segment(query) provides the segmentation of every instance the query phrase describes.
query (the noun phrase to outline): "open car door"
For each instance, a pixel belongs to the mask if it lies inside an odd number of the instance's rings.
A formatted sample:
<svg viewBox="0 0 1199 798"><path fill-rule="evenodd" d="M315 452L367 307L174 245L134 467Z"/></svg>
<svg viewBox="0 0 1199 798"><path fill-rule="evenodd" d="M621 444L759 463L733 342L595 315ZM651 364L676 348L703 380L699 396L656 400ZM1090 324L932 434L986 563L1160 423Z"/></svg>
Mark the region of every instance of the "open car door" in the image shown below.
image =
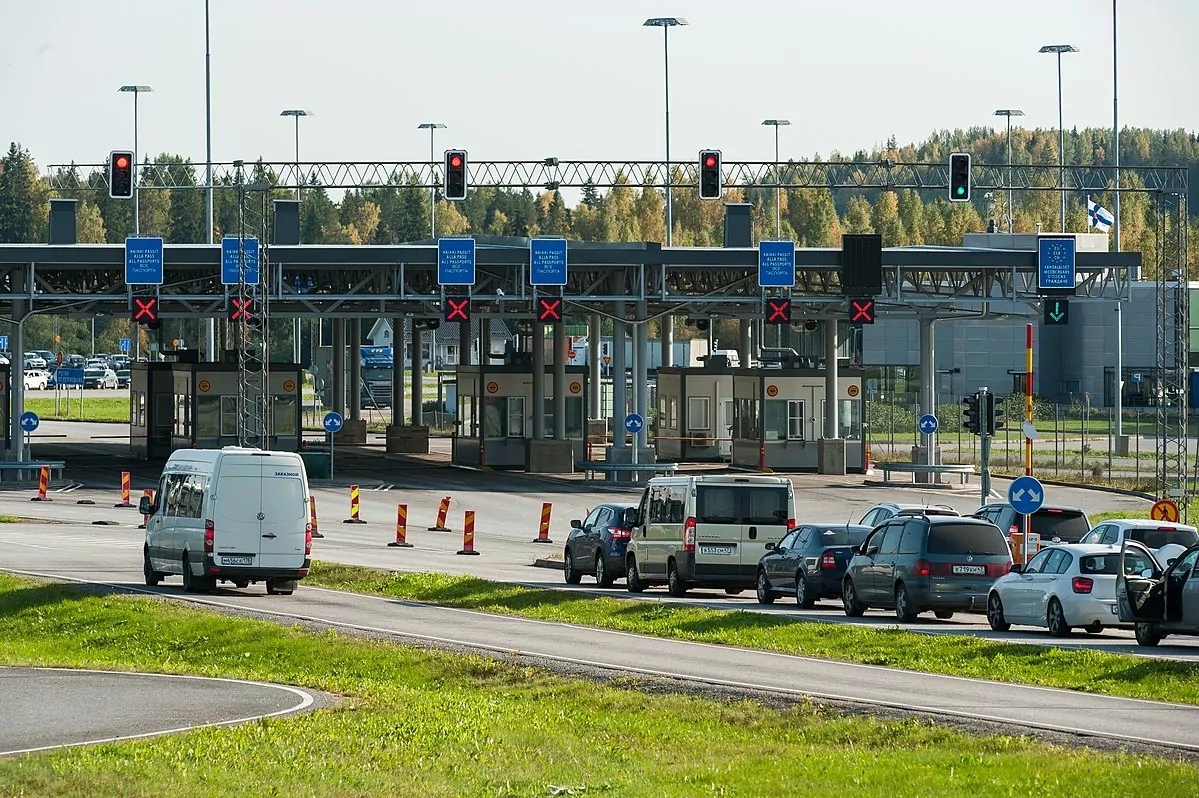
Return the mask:
<svg viewBox="0 0 1199 798"><path fill-rule="evenodd" d="M1122 544L1119 570L1117 575L1116 594L1119 617L1122 622L1161 623L1165 615L1164 571L1147 547L1136 541L1127 540Z"/></svg>

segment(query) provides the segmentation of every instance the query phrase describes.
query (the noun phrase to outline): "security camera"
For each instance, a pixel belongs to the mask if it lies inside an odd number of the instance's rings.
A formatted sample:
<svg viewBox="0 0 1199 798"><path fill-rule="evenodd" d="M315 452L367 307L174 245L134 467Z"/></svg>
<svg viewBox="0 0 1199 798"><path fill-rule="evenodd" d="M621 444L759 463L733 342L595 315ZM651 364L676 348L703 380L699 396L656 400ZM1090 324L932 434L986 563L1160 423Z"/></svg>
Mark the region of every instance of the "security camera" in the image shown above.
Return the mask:
<svg viewBox="0 0 1199 798"><path fill-rule="evenodd" d="M504 298L505 294L503 290L497 287L496 292L497 297Z"/></svg>

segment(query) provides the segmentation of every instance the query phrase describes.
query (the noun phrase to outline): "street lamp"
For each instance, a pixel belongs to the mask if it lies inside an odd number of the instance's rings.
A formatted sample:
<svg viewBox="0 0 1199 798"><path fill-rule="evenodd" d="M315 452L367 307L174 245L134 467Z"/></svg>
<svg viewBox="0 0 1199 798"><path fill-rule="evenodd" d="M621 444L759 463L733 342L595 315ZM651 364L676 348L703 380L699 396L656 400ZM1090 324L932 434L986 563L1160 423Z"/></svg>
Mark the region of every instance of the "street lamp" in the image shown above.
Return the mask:
<svg viewBox="0 0 1199 798"><path fill-rule="evenodd" d="M672 211L671 188L672 181L670 161L669 91L669 61L668 32L671 27L689 25L685 19L676 17L661 17L646 19L642 26L651 27L662 27L664 34L664 67L665 109L666 175L665 182L666 194L665 198L666 226L666 245L671 247L672 231Z"/></svg>
<svg viewBox="0 0 1199 798"><path fill-rule="evenodd" d="M132 92L134 96L134 143L133 176L132 184L134 204L134 236L139 235L140 231L139 196L138 184L139 180L138 172L139 168L138 161L139 157L138 150L138 97L140 93L153 91L149 85L125 85L119 88L119 92Z"/></svg>
<svg viewBox="0 0 1199 798"><path fill-rule="evenodd" d="M1016 109L999 109L994 112L994 115L1007 117L1007 158L1009 166L1008 175L1009 190L1008 193L1008 224L1007 228L1009 234L1013 233L1013 212L1012 167L1011 116L1024 116L1024 111Z"/></svg>
<svg viewBox="0 0 1199 798"><path fill-rule="evenodd" d="M1047 45L1040 48L1039 53L1056 53L1057 57L1059 116L1059 175L1061 215L1060 224L1060 231L1064 233L1066 229L1065 224L1066 200L1064 180L1064 136L1063 123L1062 100L1061 55L1065 53L1080 52L1074 46L1067 44L1060 44L1056 45Z"/></svg>
<svg viewBox="0 0 1199 798"><path fill-rule="evenodd" d="M300 166L299 133L299 117L310 116L314 113L301 109L289 109L281 111L280 116L287 117L294 117L295 123L295 147L296 179L297 183L296 196L298 202L301 198L301 190L302 180Z"/></svg>
<svg viewBox="0 0 1199 798"><path fill-rule="evenodd" d="M438 129L445 129L446 125L434 122L426 122L418 125L418 129L428 129L430 137L430 155L431 173L430 184L430 234L431 238L436 238L435 229L435 203L436 185L435 172L436 164L434 152L434 132Z"/></svg>
<svg viewBox="0 0 1199 798"><path fill-rule="evenodd" d="M776 238L781 238L781 180L779 174L779 126L790 126L791 123L785 119L767 119L761 123L765 126L772 126L774 130L775 149L774 160L776 182L780 184L776 188Z"/></svg>

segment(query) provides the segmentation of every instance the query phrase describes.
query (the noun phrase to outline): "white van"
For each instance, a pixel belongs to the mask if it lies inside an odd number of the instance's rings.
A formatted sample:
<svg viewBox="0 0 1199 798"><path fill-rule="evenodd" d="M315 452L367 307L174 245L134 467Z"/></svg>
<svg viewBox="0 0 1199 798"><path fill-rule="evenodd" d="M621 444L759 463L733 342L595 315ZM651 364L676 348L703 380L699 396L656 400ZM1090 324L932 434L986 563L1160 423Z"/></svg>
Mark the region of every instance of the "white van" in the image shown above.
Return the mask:
<svg viewBox="0 0 1199 798"><path fill-rule="evenodd" d="M144 552L144 572L146 585L157 585L166 575L181 574L186 592L205 592L214 588L218 580L241 588L262 580L269 594L292 594L298 580L309 573L311 545L308 484L304 465L297 453L228 447L218 450L187 449L173 452L163 471L153 503L143 496L139 508L147 519Z"/></svg>
<svg viewBox="0 0 1199 798"><path fill-rule="evenodd" d="M631 512L632 536L626 552L626 584L629 591L637 593L654 584L666 584L671 594L680 597L691 587L720 587L733 594L755 586L758 562L766 552L766 543L778 543L795 525L794 483L784 477L713 475L653 478L648 482L639 507Z"/></svg>

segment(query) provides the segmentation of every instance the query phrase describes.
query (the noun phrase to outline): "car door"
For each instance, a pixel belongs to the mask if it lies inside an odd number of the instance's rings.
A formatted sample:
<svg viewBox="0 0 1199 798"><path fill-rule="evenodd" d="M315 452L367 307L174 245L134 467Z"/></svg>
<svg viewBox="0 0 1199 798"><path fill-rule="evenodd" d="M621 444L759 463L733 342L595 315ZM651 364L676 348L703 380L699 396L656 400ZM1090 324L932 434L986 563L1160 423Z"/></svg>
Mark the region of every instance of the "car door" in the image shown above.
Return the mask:
<svg viewBox="0 0 1199 798"><path fill-rule="evenodd" d="M1193 628L1199 631L1199 624L1188 623L1188 618L1199 619L1199 606L1193 606L1190 613L1187 612L1189 598L1193 604L1199 597L1199 585L1194 578L1197 562L1199 558L1199 545L1187 550L1174 559L1173 564L1166 569L1165 580L1166 600L1165 615L1167 622Z"/></svg>
<svg viewBox="0 0 1199 798"><path fill-rule="evenodd" d="M1146 547L1136 541L1126 540L1121 549L1121 557L1116 586L1117 605L1121 621L1128 623L1135 622L1160 623L1164 620L1165 610L1164 575L1160 566Z"/></svg>
<svg viewBox="0 0 1199 798"><path fill-rule="evenodd" d="M875 529L863 544L856 571L853 575L853 579L860 601L869 604L876 604L879 597L875 587L875 582L877 562L881 557L881 549L886 531L891 527L891 523Z"/></svg>
<svg viewBox="0 0 1199 798"><path fill-rule="evenodd" d="M788 562L792 561L798 555L801 542L805 537L805 529L798 529L785 536L778 546L773 554L765 558L767 574L774 588L790 586L794 570L788 568Z"/></svg>
<svg viewBox="0 0 1199 798"><path fill-rule="evenodd" d="M1036 602L1035 579L1041 575L1053 553L1052 549L1045 549L1033 556L1021 571L1018 578L1004 582L1000 595L1006 617L1010 620L1033 621Z"/></svg>
<svg viewBox="0 0 1199 798"><path fill-rule="evenodd" d="M614 513L612 509L602 505L591 514L585 523L582 541L584 543L586 560L582 560L583 570L593 573L596 556L604 549L604 534L614 522Z"/></svg>
<svg viewBox="0 0 1199 798"><path fill-rule="evenodd" d="M882 540L879 553L876 557L872 573L873 589L881 602L893 602L894 587L899 569L899 546L905 527L911 525L922 527L924 522L918 519L896 519L888 524Z"/></svg>
<svg viewBox="0 0 1199 798"><path fill-rule="evenodd" d="M179 572L178 562L181 555L176 549L171 532L171 519L167 512L167 498L175 482L170 474L163 474L154 495L155 511L146 520L145 541L155 569L165 572Z"/></svg>
<svg viewBox="0 0 1199 798"><path fill-rule="evenodd" d="M1067 591L1071 589L1068 584L1062 585L1063 580L1069 581L1064 575L1073 560L1073 556L1061 549L1050 549L1048 558L1039 573L1031 575L1028 595L1030 603L1027 609L1029 619L1046 619L1050 595L1060 595L1063 590Z"/></svg>
<svg viewBox="0 0 1199 798"><path fill-rule="evenodd" d="M1191 560L1190 572L1182 589L1181 612L1182 624L1190 629L1192 634L1199 633L1199 546L1194 546L1181 556L1174 568L1179 568L1181 563Z"/></svg>

